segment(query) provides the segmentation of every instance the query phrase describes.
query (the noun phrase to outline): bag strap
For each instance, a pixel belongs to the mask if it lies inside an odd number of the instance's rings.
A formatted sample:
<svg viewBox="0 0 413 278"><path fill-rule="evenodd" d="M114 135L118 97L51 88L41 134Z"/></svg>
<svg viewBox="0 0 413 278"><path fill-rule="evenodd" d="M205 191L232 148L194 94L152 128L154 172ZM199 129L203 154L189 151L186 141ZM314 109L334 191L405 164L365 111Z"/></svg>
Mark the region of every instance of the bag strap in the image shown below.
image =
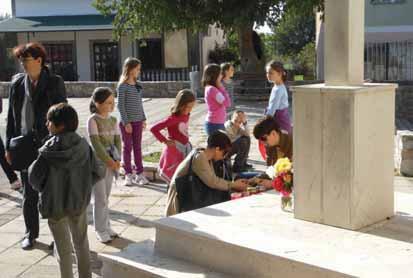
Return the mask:
<svg viewBox="0 0 413 278"><path fill-rule="evenodd" d="M189 163L187 176L191 177L192 179L193 175L193 171L192 166L195 155L199 153L199 150L194 150L192 154L191 153L191 158Z"/></svg>

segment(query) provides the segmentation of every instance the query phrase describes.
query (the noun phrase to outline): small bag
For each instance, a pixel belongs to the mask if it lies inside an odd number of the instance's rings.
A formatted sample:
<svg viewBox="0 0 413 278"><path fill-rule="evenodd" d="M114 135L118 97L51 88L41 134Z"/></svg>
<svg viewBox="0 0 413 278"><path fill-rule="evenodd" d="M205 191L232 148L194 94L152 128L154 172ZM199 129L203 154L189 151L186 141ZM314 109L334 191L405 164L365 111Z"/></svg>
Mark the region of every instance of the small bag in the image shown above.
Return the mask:
<svg viewBox="0 0 413 278"><path fill-rule="evenodd" d="M192 155L190 161L188 171L186 175L179 177L175 179L177 194L179 205L179 212L183 212L201 208L230 200L230 195L228 191L223 191L216 189L211 188L203 183L201 179L193 173L192 168L192 164L194 157L197 152L195 151Z"/></svg>
<svg viewBox="0 0 413 278"><path fill-rule="evenodd" d="M11 162L11 166L13 170L21 171L27 169L31 164L38 156L38 141L36 136L34 132L30 132L29 134L15 137L10 140L8 151L10 154Z"/></svg>
<svg viewBox="0 0 413 278"><path fill-rule="evenodd" d="M118 150L115 145L111 145L107 150L108 153L111 158L115 161L121 161L121 157Z"/></svg>

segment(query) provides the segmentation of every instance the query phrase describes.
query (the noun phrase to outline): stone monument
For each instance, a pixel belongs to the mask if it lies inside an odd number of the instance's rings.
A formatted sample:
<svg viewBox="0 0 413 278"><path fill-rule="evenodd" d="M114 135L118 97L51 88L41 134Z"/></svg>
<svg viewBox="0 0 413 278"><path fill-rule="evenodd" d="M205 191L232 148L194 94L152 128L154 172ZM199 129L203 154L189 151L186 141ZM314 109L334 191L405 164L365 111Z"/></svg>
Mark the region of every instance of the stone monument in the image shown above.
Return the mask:
<svg viewBox="0 0 413 278"><path fill-rule="evenodd" d="M363 83L364 65L364 1L346 0L331 0L325 2L325 84L293 87L294 147L295 203L295 218L355 230L382 221L394 214L393 159L395 100L395 84L371 84Z"/></svg>

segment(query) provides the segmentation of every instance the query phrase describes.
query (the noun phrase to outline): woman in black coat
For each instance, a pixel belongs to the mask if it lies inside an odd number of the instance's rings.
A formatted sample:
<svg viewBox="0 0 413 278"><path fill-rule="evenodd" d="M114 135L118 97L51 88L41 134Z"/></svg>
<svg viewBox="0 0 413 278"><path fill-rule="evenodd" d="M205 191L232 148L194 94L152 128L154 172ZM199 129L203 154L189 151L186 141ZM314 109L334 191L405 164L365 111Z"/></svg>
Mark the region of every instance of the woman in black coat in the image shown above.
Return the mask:
<svg viewBox="0 0 413 278"><path fill-rule="evenodd" d="M49 108L53 105L62 102L66 102L66 93L63 79L59 76L52 74L45 65L46 57L46 52L43 46L38 43L28 43L14 48L14 55L20 62L24 69L24 73L17 74L12 79L9 97L9 109L7 118L6 137L6 159L10 164L11 158L9 150L11 139L21 135L26 135L32 132L36 135L37 142L39 147L48 134L46 123L46 115ZM29 185L27 169L21 170L21 179L23 187L23 213L26 229L25 239L22 242L22 248L25 250L32 248L39 233L38 193Z"/></svg>

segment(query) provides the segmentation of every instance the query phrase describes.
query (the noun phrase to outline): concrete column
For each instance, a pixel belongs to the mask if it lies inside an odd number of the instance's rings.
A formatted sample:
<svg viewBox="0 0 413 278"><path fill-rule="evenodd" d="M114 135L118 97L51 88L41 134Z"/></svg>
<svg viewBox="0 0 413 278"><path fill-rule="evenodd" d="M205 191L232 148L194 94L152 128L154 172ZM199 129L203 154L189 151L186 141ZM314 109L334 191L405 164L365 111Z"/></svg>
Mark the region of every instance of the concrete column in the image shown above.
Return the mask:
<svg viewBox="0 0 413 278"><path fill-rule="evenodd" d="M364 76L364 15L365 5L364 1L356 0L325 0L325 55L326 59L324 60L325 80L327 85L359 85L363 84Z"/></svg>
<svg viewBox="0 0 413 278"><path fill-rule="evenodd" d="M326 0L325 25L325 72L326 84L318 84L293 88L294 152L293 162L294 166L294 176L295 218L355 230L359 229L386 219L394 214L393 161L395 102L395 84L363 84L364 69L363 65L364 39L364 1L354 0Z"/></svg>

